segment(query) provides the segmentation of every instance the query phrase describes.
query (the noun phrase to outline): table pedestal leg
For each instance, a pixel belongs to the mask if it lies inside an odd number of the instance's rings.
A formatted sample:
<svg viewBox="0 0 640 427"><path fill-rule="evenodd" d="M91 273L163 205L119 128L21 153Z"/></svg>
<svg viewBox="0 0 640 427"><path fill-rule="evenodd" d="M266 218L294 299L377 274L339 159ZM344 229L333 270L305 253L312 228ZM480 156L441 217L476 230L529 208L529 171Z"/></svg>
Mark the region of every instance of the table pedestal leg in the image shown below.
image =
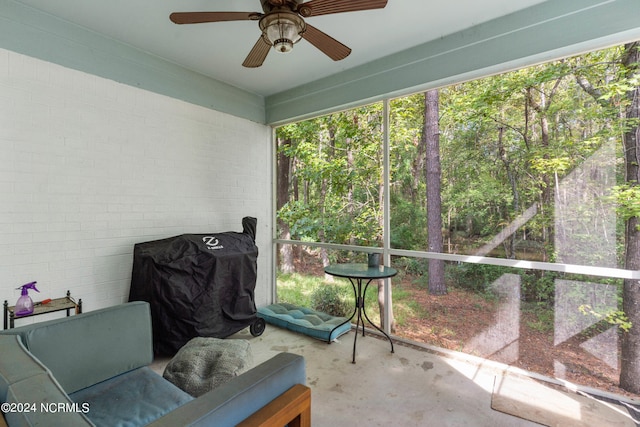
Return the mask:
<svg viewBox="0 0 640 427"><path fill-rule="evenodd" d="M356 279L357 285L353 283L352 279L349 279L354 289L355 298L357 315L356 330L355 328L352 359L352 363L355 364L356 345L359 325L362 321L362 332L364 337L364 320L362 317L362 308L364 305L364 299L362 295L362 279Z"/></svg>
<svg viewBox="0 0 640 427"><path fill-rule="evenodd" d="M387 338L391 346L391 352L394 353L394 346L391 337L384 331L370 320L366 312L365 305L365 298L368 287L372 280L384 279L392 277L397 274L397 270L390 267L382 266L374 268L365 264L345 264L325 267L325 273L342 278L347 278L350 282L354 291L355 303L354 311L350 318L330 331L328 342L331 343L331 336L336 329L351 321L353 317L357 315L355 332L354 337L352 363L355 363L355 356L360 323L362 321L362 335L365 336L364 320L366 319L371 325ZM363 280L367 280L365 287L362 289Z"/></svg>
<svg viewBox="0 0 640 427"><path fill-rule="evenodd" d="M371 321L366 313L365 304L365 299L366 291L372 279L368 280L365 286L364 293L362 289L362 279L356 279L357 286L351 279L349 279L354 289L356 304L356 308L354 315L357 313L357 319L354 339L352 361L355 364L356 345L359 325L362 321L362 335L365 336L364 320L365 318L371 325L385 336L389 341L391 345L391 353L394 353L393 343L389 335L386 333ZM364 313L364 318L362 316ZM351 318L353 318L352 314Z"/></svg>
<svg viewBox="0 0 640 427"><path fill-rule="evenodd" d="M356 287L353 282L349 279L351 283L353 288L356 301L352 315L343 322L332 329L329 334L328 340L328 344L332 343L331 342L331 337L334 331L352 320L358 311L358 293L356 289ZM356 327L356 335L357 333L357 325ZM354 354L355 352L355 347L354 349Z"/></svg>
<svg viewBox="0 0 640 427"><path fill-rule="evenodd" d="M364 304L364 297L363 299L362 310L365 317L370 324L387 338L391 345L391 353L394 353L394 349L392 340L390 336L380 328L376 325L368 318ZM365 285L364 295L366 295L366 291L368 287L371 282L371 280ZM363 336L364 334L364 320L363 322Z"/></svg>

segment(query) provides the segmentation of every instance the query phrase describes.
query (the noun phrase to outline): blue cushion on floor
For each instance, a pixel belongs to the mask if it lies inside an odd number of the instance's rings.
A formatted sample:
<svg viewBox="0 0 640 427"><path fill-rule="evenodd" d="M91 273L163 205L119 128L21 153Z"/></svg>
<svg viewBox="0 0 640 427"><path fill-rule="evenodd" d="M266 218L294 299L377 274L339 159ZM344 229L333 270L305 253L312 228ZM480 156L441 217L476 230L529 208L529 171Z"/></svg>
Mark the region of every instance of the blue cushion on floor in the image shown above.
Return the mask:
<svg viewBox="0 0 640 427"><path fill-rule="evenodd" d="M332 341L341 335L347 332L351 329L351 324L348 322L334 330L339 325L347 320L345 317L336 317L304 307L300 307L292 304L280 303L258 308L258 317L262 318L268 323L326 341Z"/></svg>

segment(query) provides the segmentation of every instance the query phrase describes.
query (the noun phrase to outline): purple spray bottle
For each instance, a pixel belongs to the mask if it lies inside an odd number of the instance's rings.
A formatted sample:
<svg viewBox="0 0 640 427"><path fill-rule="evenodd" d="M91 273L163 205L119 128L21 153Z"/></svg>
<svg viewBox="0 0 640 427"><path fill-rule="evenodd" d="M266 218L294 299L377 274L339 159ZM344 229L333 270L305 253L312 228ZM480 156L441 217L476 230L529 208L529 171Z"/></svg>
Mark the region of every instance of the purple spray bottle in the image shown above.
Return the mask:
<svg viewBox="0 0 640 427"><path fill-rule="evenodd" d="M29 288L39 292L35 285L38 282L34 281L21 286L15 289L22 289L22 293L17 302L15 308L15 316L22 316L27 315L33 313L33 302L28 293Z"/></svg>

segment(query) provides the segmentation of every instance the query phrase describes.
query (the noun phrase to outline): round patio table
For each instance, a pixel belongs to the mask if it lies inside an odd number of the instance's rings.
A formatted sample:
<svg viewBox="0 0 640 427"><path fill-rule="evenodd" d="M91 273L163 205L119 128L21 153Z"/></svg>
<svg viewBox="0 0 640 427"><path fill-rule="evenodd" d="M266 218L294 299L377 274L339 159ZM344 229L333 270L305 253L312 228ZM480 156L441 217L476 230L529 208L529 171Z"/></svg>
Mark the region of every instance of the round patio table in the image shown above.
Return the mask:
<svg viewBox="0 0 640 427"><path fill-rule="evenodd" d="M364 321L362 314L371 325L385 336L389 341L391 345L391 352L394 352L393 343L389 335L371 321L366 314L364 299L369 285L374 279L381 279L393 277L397 274L397 270L393 268L384 266L371 267L366 264L333 264L324 268L325 273L329 274L336 277L341 277L349 279L354 291L355 301L355 308L353 313L350 318L334 329L339 327L350 321L357 315L357 321L354 339L352 363L355 363L356 344L359 326L362 321L362 335L365 336ZM362 284L366 281L363 291Z"/></svg>

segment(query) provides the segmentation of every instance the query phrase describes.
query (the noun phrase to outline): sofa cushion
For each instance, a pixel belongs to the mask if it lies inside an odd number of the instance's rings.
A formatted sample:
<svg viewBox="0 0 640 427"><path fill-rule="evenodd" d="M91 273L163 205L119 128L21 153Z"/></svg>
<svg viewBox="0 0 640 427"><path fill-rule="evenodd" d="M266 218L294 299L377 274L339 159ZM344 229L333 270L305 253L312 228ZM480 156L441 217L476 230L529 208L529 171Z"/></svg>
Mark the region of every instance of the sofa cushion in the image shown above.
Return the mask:
<svg viewBox="0 0 640 427"><path fill-rule="evenodd" d="M90 410L86 416L97 426L113 427L122 426L132 427L145 425L170 412L193 399L192 397L164 379L148 367L143 367L115 377L74 393L69 396L73 401L79 404L89 404Z"/></svg>
<svg viewBox="0 0 640 427"><path fill-rule="evenodd" d="M191 395L197 397L223 384L247 370L252 365L253 359L250 344L247 340L237 339L222 339L206 337L195 337L183 346L167 365L164 372L163 377Z"/></svg>
<svg viewBox="0 0 640 427"><path fill-rule="evenodd" d="M286 303L280 303L258 308L258 317L264 318L266 322L296 332L329 342L333 341L343 334L349 332L351 328L351 324L343 317L336 317L304 307Z"/></svg>
<svg viewBox="0 0 640 427"><path fill-rule="evenodd" d="M27 349L49 369L68 394L131 370L150 364L153 359L150 307L147 302L132 302L98 310L9 330L12 333L20 334Z"/></svg>
<svg viewBox="0 0 640 427"><path fill-rule="evenodd" d="M21 343L19 336L11 335L0 335L0 398L0 402L6 402L7 391L10 385L17 382L33 376L47 372L46 368L36 359L32 357Z"/></svg>
<svg viewBox="0 0 640 427"><path fill-rule="evenodd" d="M305 384L306 378L305 359L301 356L290 353L279 353L274 357L242 374L217 388L184 405L152 423L149 427L163 427L186 426L196 427L221 426L235 426L296 384Z"/></svg>
<svg viewBox="0 0 640 427"><path fill-rule="evenodd" d="M7 403L26 404L20 411L12 411L5 414L6 421L11 427L32 426L50 426L85 427L94 425L83 415L91 409L87 404L76 404L69 399L55 379L48 373L41 373L11 384L7 389Z"/></svg>

